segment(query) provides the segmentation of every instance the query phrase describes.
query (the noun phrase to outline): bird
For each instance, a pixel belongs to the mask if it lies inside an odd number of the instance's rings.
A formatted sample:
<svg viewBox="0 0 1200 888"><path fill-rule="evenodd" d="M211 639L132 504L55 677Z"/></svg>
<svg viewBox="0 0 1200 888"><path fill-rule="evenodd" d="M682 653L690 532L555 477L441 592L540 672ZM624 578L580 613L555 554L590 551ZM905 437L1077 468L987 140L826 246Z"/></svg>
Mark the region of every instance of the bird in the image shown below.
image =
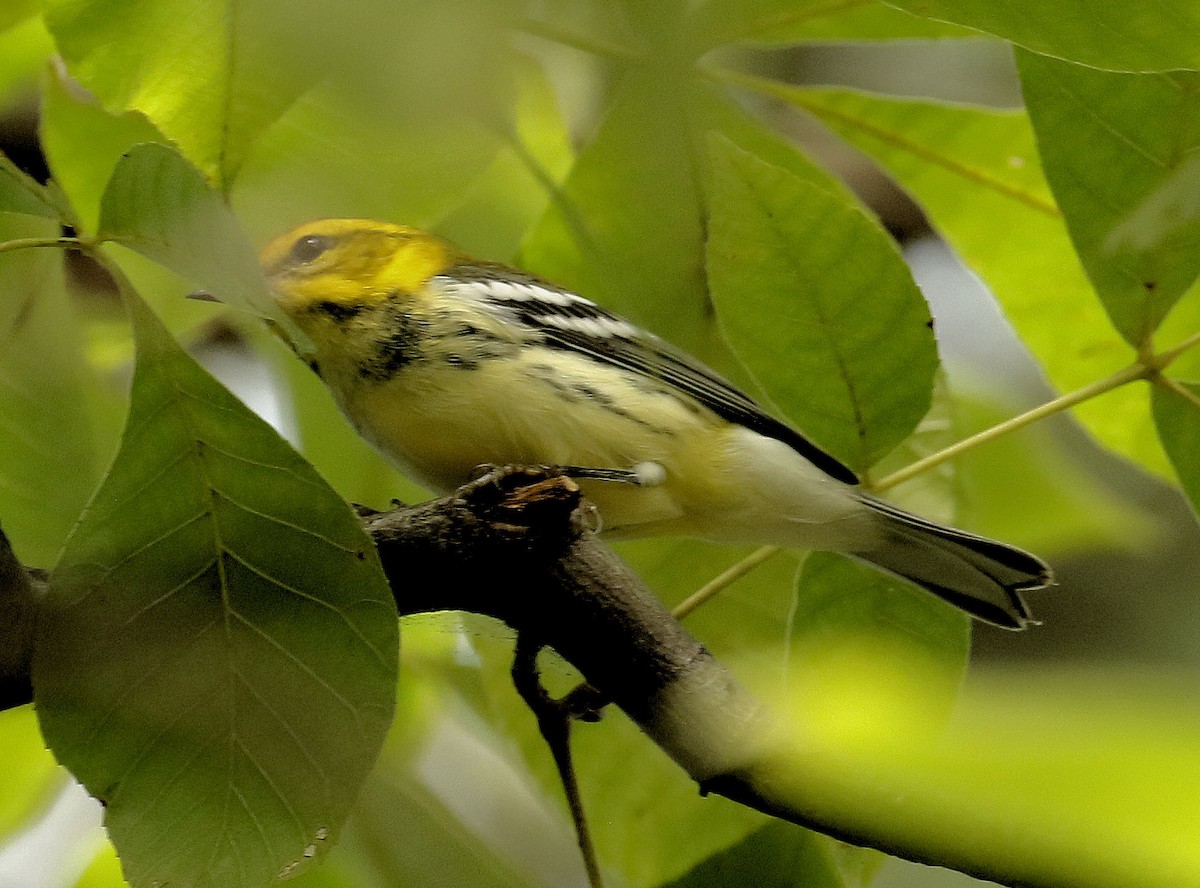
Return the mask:
<svg viewBox="0 0 1200 888"><path fill-rule="evenodd" d="M259 254L273 302L286 319L282 335L326 385L352 426L403 473L437 493L448 493L476 477L480 466L576 467L582 492L596 507L606 538L673 536L844 553L932 593L987 624L1022 630L1032 619L1022 595L1054 585L1048 564L1022 549L913 515L867 492L853 471L711 369L668 342L567 288L501 263L473 258L449 242L424 230L384 221L339 218L308 221L272 239Z"/></svg>

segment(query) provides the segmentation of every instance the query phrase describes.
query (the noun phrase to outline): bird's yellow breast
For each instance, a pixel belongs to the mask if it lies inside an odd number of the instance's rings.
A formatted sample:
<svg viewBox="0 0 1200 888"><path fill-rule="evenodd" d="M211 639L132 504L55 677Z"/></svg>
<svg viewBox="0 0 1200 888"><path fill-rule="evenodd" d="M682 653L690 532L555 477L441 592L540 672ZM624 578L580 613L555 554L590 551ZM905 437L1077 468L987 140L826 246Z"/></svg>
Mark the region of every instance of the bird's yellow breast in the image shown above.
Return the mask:
<svg viewBox="0 0 1200 888"><path fill-rule="evenodd" d="M332 386L341 406L362 435L396 463L401 470L438 491L448 491L470 479L479 465L541 465L628 469L646 461L660 464L667 475L662 484L644 487L610 481L582 481L586 496L598 506L605 528L660 532L669 524L711 514L734 490L722 469L728 424L697 404L624 370L588 363L584 374L575 356L541 348L473 365L418 362L384 382L358 381L344 387Z"/></svg>

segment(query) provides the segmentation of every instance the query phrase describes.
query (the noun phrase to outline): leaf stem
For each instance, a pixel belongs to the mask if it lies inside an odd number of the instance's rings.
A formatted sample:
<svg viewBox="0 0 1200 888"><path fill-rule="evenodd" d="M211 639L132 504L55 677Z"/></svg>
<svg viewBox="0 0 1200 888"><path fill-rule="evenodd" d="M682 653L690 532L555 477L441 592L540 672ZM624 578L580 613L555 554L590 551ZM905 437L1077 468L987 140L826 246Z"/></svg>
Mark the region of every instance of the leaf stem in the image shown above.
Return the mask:
<svg viewBox="0 0 1200 888"><path fill-rule="evenodd" d="M51 238L20 238L0 242L0 254L19 250L51 247L70 248L74 247L83 248L94 246L93 241L75 237L60 236Z"/></svg>
<svg viewBox="0 0 1200 888"><path fill-rule="evenodd" d="M1057 397L1034 408L981 431L892 473L876 483L872 489L879 491L893 487L953 458L962 453L1003 435L1025 427L1039 420L1063 411L1136 380L1144 379L1156 372L1156 368L1137 362L1113 374L1074 391Z"/></svg>
<svg viewBox="0 0 1200 888"><path fill-rule="evenodd" d="M1081 388L1055 398L1041 405L973 435L891 474L877 482L873 489L884 490L897 485L964 452L1002 435L1025 427L1041 419L1068 409L1134 381L1153 378L1185 352L1200 345L1200 331L1170 349L1149 354L1123 369Z"/></svg>
<svg viewBox="0 0 1200 888"><path fill-rule="evenodd" d="M708 582L677 605L672 611L672 615L678 619L683 619L718 593L751 571L782 549L775 546L763 546L742 559Z"/></svg>
<svg viewBox="0 0 1200 888"><path fill-rule="evenodd" d="M1184 353L1200 345L1200 330L1171 348L1152 356L1148 362L1159 372Z"/></svg>
<svg viewBox="0 0 1200 888"><path fill-rule="evenodd" d="M1180 397L1189 402L1196 408L1200 409L1200 396L1173 379L1163 377L1157 382L1176 394Z"/></svg>

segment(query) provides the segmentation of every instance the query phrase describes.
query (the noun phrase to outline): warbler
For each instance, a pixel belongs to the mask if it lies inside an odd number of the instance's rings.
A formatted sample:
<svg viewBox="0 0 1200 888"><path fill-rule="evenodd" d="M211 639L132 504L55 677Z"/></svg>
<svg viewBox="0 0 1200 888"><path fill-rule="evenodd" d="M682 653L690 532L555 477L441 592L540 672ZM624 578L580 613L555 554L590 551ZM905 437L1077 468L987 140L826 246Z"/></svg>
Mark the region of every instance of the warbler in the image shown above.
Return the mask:
<svg viewBox="0 0 1200 888"><path fill-rule="evenodd" d="M293 346L323 380L356 430L407 475L435 491L448 492L473 478L480 465L582 466L580 485L597 508L605 532L618 537L672 535L843 552L899 576L991 624L1019 630L1031 619L1021 594L1053 583L1047 564L1023 550L911 515L863 491L855 473L710 369L667 342L575 293L521 270L470 257L445 240L411 227L370 220L329 219L305 223L271 241L260 255L274 301L303 335ZM634 483L589 478L587 468L602 477L607 470Z"/></svg>

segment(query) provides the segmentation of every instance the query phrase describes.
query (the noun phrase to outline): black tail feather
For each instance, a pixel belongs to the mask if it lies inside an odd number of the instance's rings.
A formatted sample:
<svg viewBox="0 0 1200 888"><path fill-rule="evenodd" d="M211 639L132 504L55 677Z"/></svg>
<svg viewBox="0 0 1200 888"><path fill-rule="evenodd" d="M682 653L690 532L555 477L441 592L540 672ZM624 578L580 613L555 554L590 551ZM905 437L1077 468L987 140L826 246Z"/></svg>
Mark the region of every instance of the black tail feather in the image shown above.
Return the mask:
<svg viewBox="0 0 1200 888"><path fill-rule="evenodd" d="M866 498L866 503L877 512L882 520L882 532L877 543L853 554L881 568L908 580L981 620L1007 629L1022 629L1032 620L1021 593L1042 589L1055 583L1050 568L1036 556L1010 545L931 522L873 498Z"/></svg>

